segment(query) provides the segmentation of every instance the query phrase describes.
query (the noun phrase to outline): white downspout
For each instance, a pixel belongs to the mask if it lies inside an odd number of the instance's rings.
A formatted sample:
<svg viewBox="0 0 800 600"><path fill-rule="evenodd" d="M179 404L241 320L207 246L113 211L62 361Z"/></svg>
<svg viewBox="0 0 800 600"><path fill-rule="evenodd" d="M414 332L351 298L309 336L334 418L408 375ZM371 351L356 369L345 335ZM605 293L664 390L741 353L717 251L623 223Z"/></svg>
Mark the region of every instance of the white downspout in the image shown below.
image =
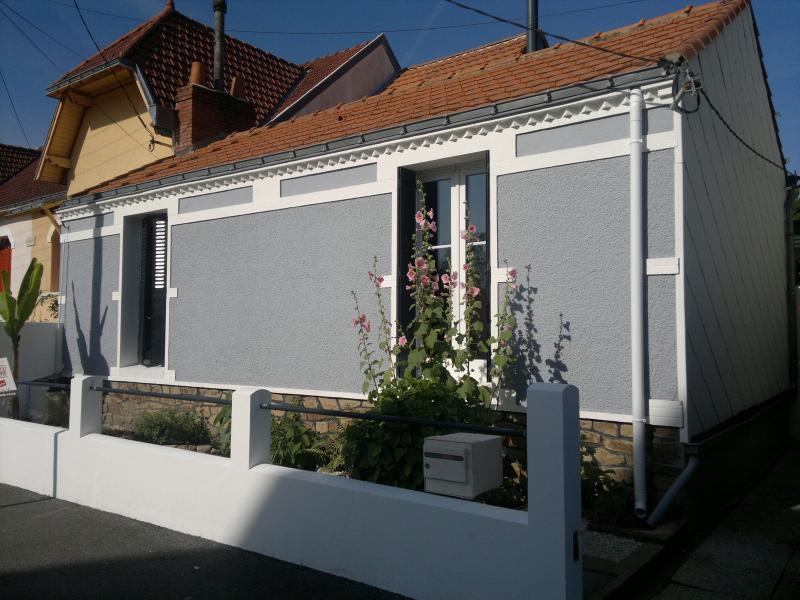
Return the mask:
<svg viewBox="0 0 800 600"><path fill-rule="evenodd" d="M634 513L640 518L645 518L647 511L646 458L646 421L644 324L644 315L645 307L643 293L644 289L643 206L643 167L642 112L643 100L641 88L631 89L630 98L630 256L631 312L632 410L634 476Z"/></svg>

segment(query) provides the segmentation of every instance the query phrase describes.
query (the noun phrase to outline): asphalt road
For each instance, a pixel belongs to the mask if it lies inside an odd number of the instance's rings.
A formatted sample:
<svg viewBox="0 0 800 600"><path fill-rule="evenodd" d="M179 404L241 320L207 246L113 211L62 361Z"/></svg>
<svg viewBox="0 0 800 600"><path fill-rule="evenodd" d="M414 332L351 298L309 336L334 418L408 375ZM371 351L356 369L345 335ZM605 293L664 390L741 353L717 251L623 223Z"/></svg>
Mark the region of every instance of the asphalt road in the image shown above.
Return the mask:
<svg viewBox="0 0 800 600"><path fill-rule="evenodd" d="M300 600L331 599L398 600L400 596L341 578L109 513L91 509L10 486L0 485L0 599L9 599L166 599L193 600L197 599L256 598L263 600Z"/></svg>

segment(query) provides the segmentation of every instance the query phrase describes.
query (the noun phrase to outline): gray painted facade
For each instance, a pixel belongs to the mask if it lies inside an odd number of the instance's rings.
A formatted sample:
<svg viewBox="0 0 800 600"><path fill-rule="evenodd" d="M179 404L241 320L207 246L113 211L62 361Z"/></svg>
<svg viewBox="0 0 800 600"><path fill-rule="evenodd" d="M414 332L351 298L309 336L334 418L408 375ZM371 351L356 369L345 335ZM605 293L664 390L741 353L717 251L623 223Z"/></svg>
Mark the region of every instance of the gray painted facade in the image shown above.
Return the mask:
<svg viewBox="0 0 800 600"><path fill-rule="evenodd" d="M524 156L584 146L628 138L629 117L626 113L614 116L522 134L517 136L516 156ZM644 135L664 132L673 130L673 113L666 107L644 111L642 130Z"/></svg>
<svg viewBox="0 0 800 600"><path fill-rule="evenodd" d="M520 359L514 388L520 391L531 381L567 381L581 389L581 409L629 415L631 410L630 307L629 160L627 156L501 176L498 180L498 260L518 269L520 286L514 297L514 311L518 324L515 341ZM677 394L677 360L675 342L675 294L673 277L648 278L648 311L650 398L675 399ZM662 257L674 244L673 152L669 150L646 154L647 176L648 253ZM558 340L564 348L556 356Z"/></svg>
<svg viewBox="0 0 800 600"><path fill-rule="evenodd" d="M67 243L62 248L61 257L62 291L66 296L66 304L62 306L65 339L64 350L64 363L67 372L103 375L109 373L109 367L116 367L117 343L117 303L112 300L112 292L117 290L119 267L119 235L114 235Z"/></svg>
<svg viewBox="0 0 800 600"><path fill-rule="evenodd" d="M231 206L253 202L253 186L245 186L224 191L188 196L179 199L178 206L178 211L180 214L215 208Z"/></svg>
<svg viewBox="0 0 800 600"><path fill-rule="evenodd" d="M782 171L756 157L734 139L704 103L698 112L683 119L687 351L688 407L689 432L693 435L711 428L732 416L788 390L788 324L785 269L784 222L785 181ZM781 162L752 21L748 8L690 63L690 67L702 80L704 88L734 129L774 162Z"/></svg>
<svg viewBox="0 0 800 600"><path fill-rule="evenodd" d="M280 197L285 197L300 194L331 190L337 188L373 182L377 180L377 163L371 163L365 165L316 174L284 179L280 183Z"/></svg>
<svg viewBox="0 0 800 600"><path fill-rule="evenodd" d="M73 233L92 230L98 230L102 227L110 226L114 224L114 212L109 212L64 222L64 231L68 233Z"/></svg>
<svg viewBox="0 0 800 600"><path fill-rule="evenodd" d="M391 201L389 194L174 226L172 230L171 280L179 295L170 301L170 341L168 367L175 370L177 380L202 382L220 380L231 383L360 393L362 380L354 332L349 322L354 312L350 289L357 291L361 304L374 314L373 290L366 277L374 256L378 256L378 272L390 273Z"/></svg>

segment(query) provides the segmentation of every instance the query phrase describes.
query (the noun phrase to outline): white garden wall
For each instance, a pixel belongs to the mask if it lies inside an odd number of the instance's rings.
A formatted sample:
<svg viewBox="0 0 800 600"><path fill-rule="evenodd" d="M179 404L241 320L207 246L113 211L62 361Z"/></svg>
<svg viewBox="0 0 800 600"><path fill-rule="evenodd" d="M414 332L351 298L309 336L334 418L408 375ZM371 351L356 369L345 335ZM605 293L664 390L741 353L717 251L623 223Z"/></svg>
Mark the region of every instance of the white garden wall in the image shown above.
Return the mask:
<svg viewBox="0 0 800 600"><path fill-rule="evenodd" d="M416 598L580 598L582 591L580 550L574 546L580 522L578 411L577 390L571 386L539 384L530 390L528 439L530 512L517 511L317 473L300 471L268 464L270 414L258 406L270 396L263 390L238 390L233 397L232 459L228 459L99 435L101 393L89 389L102 379L76 376L72 384L70 430L57 437L57 497L307 566ZM0 418L0 439L20 435L19 424ZM29 469L45 469L38 458ZM27 465L27 453L20 453L17 460ZM3 469L0 482L11 483Z"/></svg>

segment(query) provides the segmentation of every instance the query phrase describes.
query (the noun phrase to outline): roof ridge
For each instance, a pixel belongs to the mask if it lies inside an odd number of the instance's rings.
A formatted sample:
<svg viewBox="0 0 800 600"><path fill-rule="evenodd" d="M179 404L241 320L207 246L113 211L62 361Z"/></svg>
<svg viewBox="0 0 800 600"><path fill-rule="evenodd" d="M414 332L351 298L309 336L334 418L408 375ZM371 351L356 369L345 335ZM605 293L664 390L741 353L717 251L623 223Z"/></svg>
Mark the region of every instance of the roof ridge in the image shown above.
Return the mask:
<svg viewBox="0 0 800 600"><path fill-rule="evenodd" d="M457 52L412 65L406 68L407 71L412 71L418 68L430 66L441 61L445 61L470 54L490 48L494 46L514 41L518 38L525 36L525 34L519 34L507 37L484 44L483 45Z"/></svg>
<svg viewBox="0 0 800 600"><path fill-rule="evenodd" d="M131 45L128 51L123 52L123 57L131 49L135 47L154 27L170 14L176 11L172 2L167 2L163 9L149 19L105 45L100 51L93 54L62 75L48 86L48 89L54 87L59 83L64 80L79 74L85 70L83 66L99 56L105 60L99 64L104 64L110 61L104 58L104 53L115 45L130 37L134 40Z"/></svg>
<svg viewBox="0 0 800 600"><path fill-rule="evenodd" d="M303 62L300 66L306 67L312 63L327 59L342 53L352 51L358 48L359 49L371 43L383 35L382 33L377 36L355 45L328 53L324 55L318 56Z"/></svg>

